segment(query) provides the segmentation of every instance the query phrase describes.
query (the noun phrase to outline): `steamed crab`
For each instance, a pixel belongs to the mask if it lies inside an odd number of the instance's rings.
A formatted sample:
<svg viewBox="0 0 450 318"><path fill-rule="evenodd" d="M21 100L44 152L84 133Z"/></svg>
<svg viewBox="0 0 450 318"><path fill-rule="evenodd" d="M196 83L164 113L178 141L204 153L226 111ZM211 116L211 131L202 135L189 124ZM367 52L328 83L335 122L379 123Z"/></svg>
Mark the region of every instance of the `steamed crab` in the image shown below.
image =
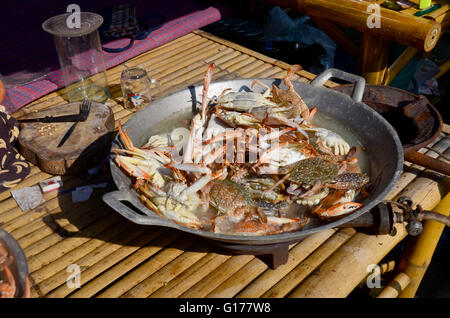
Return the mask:
<svg viewBox="0 0 450 318"><path fill-rule="evenodd" d="M246 191L244 187L230 180L223 181L216 181L213 185L210 191L211 204L216 208L219 214L215 219L214 224L214 232L224 234L260 235L267 234L273 234L281 232L298 230L306 220L269 216L265 215L263 211L257 205Z"/></svg>
<svg viewBox="0 0 450 318"><path fill-rule="evenodd" d="M360 203L351 202L357 191L368 183L369 179L366 175L359 173L343 173L339 174L339 165L317 157L300 160L289 173L283 178L291 182L286 191L290 194L294 195L298 204L312 206L320 202L320 206L312 211L323 218L345 215L362 206ZM336 190L330 193L330 189L336 189Z"/></svg>
<svg viewBox="0 0 450 318"><path fill-rule="evenodd" d="M269 106L276 107L279 105L269 100L270 94L271 93L270 88L258 81L254 81L252 84L252 88L255 83L257 83L267 89L265 91L263 94L252 92L245 91L237 92L227 92L232 89L226 89L218 96L212 98L213 103L224 108L231 109L238 111L251 111L251 109L262 106L268 107Z"/></svg>

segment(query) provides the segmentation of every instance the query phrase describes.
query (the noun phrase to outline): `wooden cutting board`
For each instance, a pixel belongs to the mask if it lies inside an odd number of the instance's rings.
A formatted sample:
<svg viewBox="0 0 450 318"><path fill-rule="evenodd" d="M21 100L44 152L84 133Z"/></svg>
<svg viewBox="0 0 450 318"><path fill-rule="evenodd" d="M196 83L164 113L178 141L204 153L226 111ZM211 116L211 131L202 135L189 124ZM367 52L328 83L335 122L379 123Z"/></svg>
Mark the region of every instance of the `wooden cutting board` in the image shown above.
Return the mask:
<svg viewBox="0 0 450 318"><path fill-rule="evenodd" d="M78 123L74 130L63 146L58 148L57 146L67 131L73 124L73 122L55 123L41 123L37 122L29 123L21 123L20 127L19 142L19 151L27 160L40 167L41 170L50 174L59 175L65 175L74 174L87 169L98 163L106 157L110 150L111 136L114 130L114 116L112 110L107 106L101 103L91 102L91 107L89 115L86 121ZM70 103L71 104L62 105L40 111L36 114L28 115L20 119L77 114L79 113L80 102Z"/></svg>

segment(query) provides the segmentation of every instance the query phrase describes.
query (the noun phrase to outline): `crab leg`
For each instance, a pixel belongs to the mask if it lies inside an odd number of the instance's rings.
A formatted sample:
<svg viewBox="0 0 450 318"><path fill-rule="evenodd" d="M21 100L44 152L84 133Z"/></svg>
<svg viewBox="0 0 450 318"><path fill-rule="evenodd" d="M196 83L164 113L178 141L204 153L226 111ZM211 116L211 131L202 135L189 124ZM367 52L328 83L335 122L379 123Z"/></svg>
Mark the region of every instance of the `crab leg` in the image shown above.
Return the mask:
<svg viewBox="0 0 450 318"><path fill-rule="evenodd" d="M207 95L212 77L213 72L214 64L211 63L208 68L204 76L203 90L202 93L202 120L205 120L206 116L207 102L208 102L207 97Z"/></svg>
<svg viewBox="0 0 450 318"><path fill-rule="evenodd" d="M275 139L280 137L280 136L285 134L293 130L296 130L296 128L292 127L281 130L277 130L268 134L265 135L259 138L260 142L263 142Z"/></svg>
<svg viewBox="0 0 450 318"><path fill-rule="evenodd" d="M225 152L227 148L227 144L223 146L216 149L205 157L203 163L203 164L207 166L214 162L217 158L222 157ZM224 161L220 160L218 162L220 163Z"/></svg>
<svg viewBox="0 0 450 318"><path fill-rule="evenodd" d="M246 134L245 133L244 130L240 129L236 129L232 130L227 129L226 131L215 136L205 141L204 143L207 144L223 141L225 140L225 141L239 137L241 137Z"/></svg>
<svg viewBox="0 0 450 318"><path fill-rule="evenodd" d="M201 189L205 186L212 180L212 176L209 174L202 177L195 182L189 187L185 189L180 193L180 197L188 196L188 195L196 192Z"/></svg>
<svg viewBox="0 0 450 318"><path fill-rule="evenodd" d="M166 165L166 167L171 168L176 168L174 169L190 172L192 172L204 174L210 174L211 170L207 167L192 163L171 163Z"/></svg>

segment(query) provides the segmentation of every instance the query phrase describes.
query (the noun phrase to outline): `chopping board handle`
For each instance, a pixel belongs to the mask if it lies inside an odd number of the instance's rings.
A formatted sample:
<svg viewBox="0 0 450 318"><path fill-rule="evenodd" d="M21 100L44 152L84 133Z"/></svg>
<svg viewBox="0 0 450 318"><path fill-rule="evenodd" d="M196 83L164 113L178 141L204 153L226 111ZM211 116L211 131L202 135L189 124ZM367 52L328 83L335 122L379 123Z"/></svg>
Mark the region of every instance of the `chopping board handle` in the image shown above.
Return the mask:
<svg viewBox="0 0 450 318"><path fill-rule="evenodd" d="M448 176L450 175L450 164L440 160L431 157L420 153L416 151L405 151L404 155L404 159L409 162L417 164L433 170L444 174Z"/></svg>
<svg viewBox="0 0 450 318"><path fill-rule="evenodd" d="M129 202L133 206L133 200L129 198L129 194L125 193L119 190L104 194L102 198L105 203L106 203L112 208L119 213L124 217L133 222L138 224L147 225L168 226L167 222L171 222L156 215L154 216L148 215L143 215L135 211L123 203L123 201Z"/></svg>
<svg viewBox="0 0 450 318"><path fill-rule="evenodd" d="M317 87L322 86L325 82L331 78L336 78L355 83L355 86L352 95L352 99L357 102L361 102L363 97L366 82L364 78L360 76L342 71L334 68L329 68L320 74L310 83L313 87Z"/></svg>

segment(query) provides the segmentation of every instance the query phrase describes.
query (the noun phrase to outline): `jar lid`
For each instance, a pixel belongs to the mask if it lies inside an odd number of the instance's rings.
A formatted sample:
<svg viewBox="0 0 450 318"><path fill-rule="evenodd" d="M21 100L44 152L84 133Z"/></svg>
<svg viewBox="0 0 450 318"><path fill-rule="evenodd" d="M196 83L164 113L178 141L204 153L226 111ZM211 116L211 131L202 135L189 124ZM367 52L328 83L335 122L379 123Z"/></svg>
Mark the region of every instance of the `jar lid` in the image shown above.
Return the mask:
<svg viewBox="0 0 450 318"><path fill-rule="evenodd" d="M90 33L96 30L100 27L103 22L103 17L97 14L89 12L80 12L80 27L69 27L67 21L70 15L74 14L76 13L67 13L55 16L48 19L42 24L42 28L47 32L56 36L65 37L73 37L82 36Z"/></svg>
<svg viewBox="0 0 450 318"><path fill-rule="evenodd" d="M123 71L121 75L122 78L125 79L139 79L144 77L147 76L147 72L144 69L135 67L136 68L129 68Z"/></svg>

